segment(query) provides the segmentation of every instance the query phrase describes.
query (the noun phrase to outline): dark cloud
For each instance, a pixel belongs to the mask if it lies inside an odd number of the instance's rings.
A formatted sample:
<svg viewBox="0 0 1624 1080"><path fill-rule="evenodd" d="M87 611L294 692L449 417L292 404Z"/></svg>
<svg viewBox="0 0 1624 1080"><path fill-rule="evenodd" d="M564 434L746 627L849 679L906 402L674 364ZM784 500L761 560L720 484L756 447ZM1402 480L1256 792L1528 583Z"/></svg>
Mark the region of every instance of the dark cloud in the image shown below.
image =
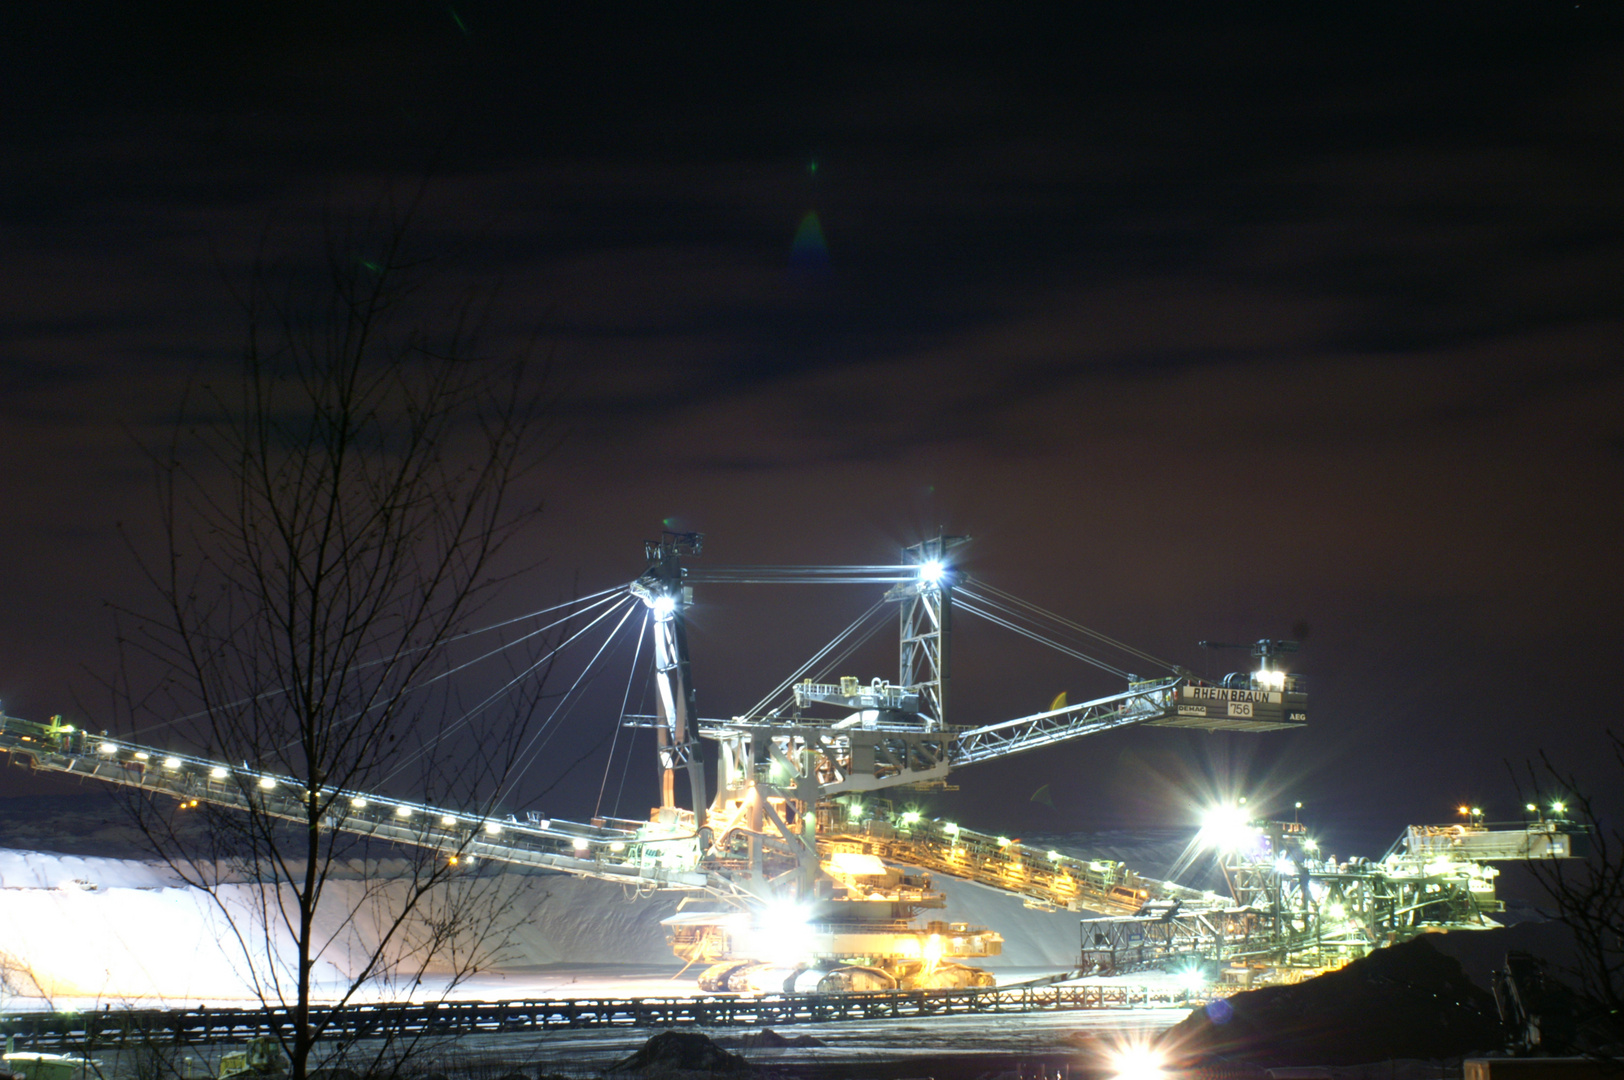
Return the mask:
<svg viewBox="0 0 1624 1080"><path fill-rule="evenodd" d="M1609 714L1596 677L1616 650L1619 425L1624 195L1612 157L1624 114L1624 34L1611 8L1521 2L1324 8L1101 5L1059 16L980 5L649 6L353 3L45 5L8 9L0 139L0 360L9 562L0 697L29 716L93 704L115 659L101 602L144 595L115 523L142 543L152 500L137 445L160 435L187 381L214 378L240 349L246 317L233 297L259 259L306 281L333 229L422 189L414 237L435 259L444 300L496 284L490 347L510 351L539 337L563 394L543 569L505 599L515 611L580 577L594 589L637 573L640 540L667 517L709 531L719 562L878 562L937 526L978 534L966 557L991 581L1192 666L1194 640L1278 636L1300 617L1313 624L1314 730L1261 743L1129 732L964 778L964 813L1004 814L988 791L1049 783L1062 812L1152 813L1126 777L1243 771L1320 793L1343 814L1428 815L1437 774L1504 791L1504 763L1546 746L1583 757ZM757 600L719 591L695 631L704 709L743 708L847 618L844 598ZM1038 708L1078 678L1072 668L966 633L963 700L982 719ZM818 213L829 255L826 275L795 274L790 246L807 212ZM571 761L602 735L584 720L558 758Z"/></svg>

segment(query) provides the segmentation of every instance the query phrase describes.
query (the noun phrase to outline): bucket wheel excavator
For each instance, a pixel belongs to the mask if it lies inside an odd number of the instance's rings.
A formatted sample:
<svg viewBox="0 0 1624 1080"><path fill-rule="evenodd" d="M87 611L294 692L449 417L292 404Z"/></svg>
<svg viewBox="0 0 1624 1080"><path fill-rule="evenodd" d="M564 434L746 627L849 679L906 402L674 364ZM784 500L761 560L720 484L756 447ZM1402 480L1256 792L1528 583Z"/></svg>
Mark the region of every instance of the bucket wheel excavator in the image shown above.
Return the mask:
<svg viewBox="0 0 1624 1080"><path fill-rule="evenodd" d="M46 725L0 714L0 748L40 768L172 796L193 807L201 801L305 823L311 802L334 808L331 828L433 849L453 860L492 860L690 895L666 926L675 955L702 968L701 987L716 991L855 991L982 986L994 981L974 961L999 954L1003 940L994 930L939 918L946 904L924 869L900 870L896 862L984 882L1042 906L1133 914L1150 898L1183 895L1179 886L1143 880L1119 864L1071 859L905 813L895 820L866 816L862 799L894 789L939 787L954 769L1138 723L1210 731L1267 731L1301 727L1308 719L1300 680L1278 665L1294 643L1264 640L1252 649L1260 667L1212 683L973 578L954 567L954 552L969 538L941 536L903 549L898 564L881 566L690 567L704 540L699 534L668 533L645 547L648 569L625 589L648 606L657 712L619 721L655 731L661 799L646 821L595 817L590 824L412 802L376 793L330 789L318 779L276 774L253 764L212 760L90 732L55 717ZM867 612L751 709L728 720L701 719L696 712L685 619L696 585L791 583L885 586L884 593ZM951 706L950 647L953 620L960 613L982 618L1123 678L1126 689L1104 697L992 723L962 724ZM897 677L818 679L893 617L900 632ZM1159 675L1140 677L1097 657L1107 650ZM702 746L716 744L715 791L709 792Z"/></svg>
<svg viewBox="0 0 1624 1080"><path fill-rule="evenodd" d="M740 893L730 904L680 912L667 922L673 949L685 962L705 964L700 986L715 991L920 989L989 985L993 978L972 962L1000 953L1002 938L990 928L918 917L945 905L927 875L897 871L875 853L888 847L861 819L861 797L888 789L939 786L953 769L1137 723L1213 731L1271 731L1306 724L1306 695L1276 659L1295 644L1264 641L1255 650L1261 669L1209 685L1188 672L1013 597L954 569L953 553L968 537L941 537L906 548L895 566L690 567L685 560L702 552L701 535L668 533L646 548L650 569L630 587L651 610L658 713L626 720L655 728L663 792L650 824L698 838L697 868L727 879ZM824 684L807 676L862 630L865 615L747 714L724 720L697 719L684 619L695 586L725 583L834 583L890 586L870 614L897 607L900 651L897 679L844 677ZM1110 696L990 724L961 725L950 710L950 646L953 618L959 612L977 615L1123 676L1128 688ZM1080 638L1107 646L1166 672L1144 679L1106 664L1071 644ZM717 744L716 791L708 797L700 740ZM678 805L678 786L687 787L689 806ZM1136 893L1117 902L1136 907L1143 898Z"/></svg>

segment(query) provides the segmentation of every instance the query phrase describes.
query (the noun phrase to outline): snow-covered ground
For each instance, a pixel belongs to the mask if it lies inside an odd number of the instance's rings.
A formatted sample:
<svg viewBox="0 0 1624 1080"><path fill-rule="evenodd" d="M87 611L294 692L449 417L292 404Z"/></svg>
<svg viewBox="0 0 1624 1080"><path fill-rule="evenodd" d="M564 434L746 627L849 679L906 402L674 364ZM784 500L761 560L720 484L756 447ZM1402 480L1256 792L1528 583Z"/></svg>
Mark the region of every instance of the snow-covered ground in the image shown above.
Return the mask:
<svg viewBox="0 0 1624 1080"><path fill-rule="evenodd" d="M220 889L218 900L188 886L162 863L0 848L0 970L6 982L4 1007L86 1008L106 1004L204 1003L223 1005L258 1000L253 978L275 968L260 932L249 932L240 944L230 925L254 927L259 887L245 882ZM618 885L552 874L514 873L501 876L500 887L517 925L500 961L451 992L453 996L483 999L530 996L659 996L695 992L696 969L679 977L660 920L677 910L677 894L639 895ZM938 877L949 906L938 917L995 927L1005 938L1004 954L983 964L1007 982L1074 967L1079 949L1078 914L1027 909L1019 899L989 888ZM333 912L357 911L353 924L325 926L330 941L316 981L328 989L347 985L387 909L362 902L360 878L330 882ZM439 995L442 986L377 985L376 997ZM270 951L288 955L289 939L272 933Z"/></svg>

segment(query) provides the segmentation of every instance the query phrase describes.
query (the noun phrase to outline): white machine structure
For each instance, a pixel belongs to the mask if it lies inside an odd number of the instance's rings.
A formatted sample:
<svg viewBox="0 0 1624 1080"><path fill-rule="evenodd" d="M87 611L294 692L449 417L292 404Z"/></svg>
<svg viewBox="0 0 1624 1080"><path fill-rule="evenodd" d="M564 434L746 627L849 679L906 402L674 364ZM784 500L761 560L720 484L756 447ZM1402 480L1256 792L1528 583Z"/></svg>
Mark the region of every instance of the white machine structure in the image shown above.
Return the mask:
<svg viewBox="0 0 1624 1080"><path fill-rule="evenodd" d="M885 812L883 793L940 786L953 769L1130 725L1255 732L1297 728L1308 722L1303 682L1279 664L1296 643L1266 640L1251 647L1259 667L1213 683L972 578L953 567L953 551L968 538L943 536L906 548L894 566L689 567L703 547L700 535L668 533L645 546L649 569L625 588L647 605L657 712L621 721L656 733L661 802L645 820L600 817L581 824L528 814L526 821L354 792L338 828L397 842L461 851L465 856L692 894L667 926L675 955L702 968L705 990L843 992L989 985L993 978L973 961L999 953L1002 939L993 929L920 916L945 907L929 873L966 878L1019 894L1032 906L1107 914L1084 924L1084 965L1110 970L1182 957L1273 956L1283 962L1333 961L1430 925L1463 925L1494 909L1491 859L1515 856L1516 840L1498 834L1413 831L1402 859L1374 870L1321 865L1294 828L1272 826L1229 854L1230 898L1141 877L1120 863L1071 858L905 812ZM697 716L685 618L695 587L753 582L887 586L876 605L745 714L722 720ZM80 731L55 719L44 725L0 715L0 749L26 756L35 767L304 820L305 781ZM1127 684L1118 693L1013 719L964 725L952 710L950 648L954 616L974 615L1112 672ZM895 606L900 658L896 678L818 680L873 633ZM1521 840L1528 854L1571 855L1570 838L1555 826ZM1140 678L1083 650L1086 643L1108 648L1162 674ZM703 744L715 743L715 791L708 791Z"/></svg>

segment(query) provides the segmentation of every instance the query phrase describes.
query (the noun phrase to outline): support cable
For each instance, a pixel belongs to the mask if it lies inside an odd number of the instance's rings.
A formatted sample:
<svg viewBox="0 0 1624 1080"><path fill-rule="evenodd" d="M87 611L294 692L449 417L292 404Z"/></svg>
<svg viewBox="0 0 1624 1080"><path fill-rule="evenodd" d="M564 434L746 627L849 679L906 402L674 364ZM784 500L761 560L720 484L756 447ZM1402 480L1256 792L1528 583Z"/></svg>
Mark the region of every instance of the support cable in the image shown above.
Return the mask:
<svg viewBox="0 0 1624 1080"><path fill-rule="evenodd" d="M1179 666L1062 616L987 583L979 578L969 579L967 574L966 580L972 580L977 589L1010 603L1124 653L1175 673L1183 671ZM985 598L981 598L984 603L992 603Z"/></svg>
<svg viewBox="0 0 1624 1080"><path fill-rule="evenodd" d="M584 604L625 591L625 585L618 585L591 594L449 637L439 644L446 645L560 610ZM132 738L179 723L202 718L218 711L233 709L288 693L291 688L283 686L210 708L160 721L135 730L130 734ZM429 643L402 649L389 655L351 665L345 671L355 671L385 663L394 663L403 657L433 646ZM576 612L541 629L549 629L581 612ZM592 603L585 611L600 605ZM606 598L598 603L610 602Z"/></svg>
<svg viewBox="0 0 1624 1080"><path fill-rule="evenodd" d="M878 601L804 663L793 673L748 710L741 714L746 717L758 714L764 714L770 704L791 687L809 670L818 663L859 627L885 605L887 601L883 600Z"/></svg>
<svg viewBox="0 0 1624 1080"><path fill-rule="evenodd" d="M617 789L617 796L614 806L614 816L621 817L621 806L623 798L625 785L631 763L634 757L634 752L638 735L638 728L634 726L631 730L631 735L628 741L628 751L623 763L622 771ZM639 704L640 713L646 708L649 680L645 677Z"/></svg>
<svg viewBox="0 0 1624 1080"><path fill-rule="evenodd" d="M525 678L529 676L558 653L618 609L611 606L582 628L514 676L476 705L465 711L459 718L436 735L426 744L402 758L398 766L383 778L385 783L396 776L411 762L439 744L443 739L472 721L472 719ZM628 606L634 602L634 598L627 596L624 601Z"/></svg>
<svg viewBox="0 0 1624 1080"><path fill-rule="evenodd" d="M618 743L618 734L622 728L631 689L636 680L643 641L646 636L652 612L646 611L643 625L637 637L637 648L633 657L619 718L616 720L614 737L607 756L599 793L593 817L599 817L609 775Z"/></svg>
<svg viewBox="0 0 1624 1080"><path fill-rule="evenodd" d="M810 676L813 681L827 678L830 672L837 669L842 663L874 637L885 626L885 620L876 620L873 624L854 640L849 643L846 648ZM777 716L793 702L793 694L782 702L769 716Z"/></svg>
<svg viewBox="0 0 1624 1080"><path fill-rule="evenodd" d="M556 732L555 721L562 709L566 717L578 701L571 701L616 637L640 602L629 597L625 612L619 621L607 635L597 651L582 669L571 686L559 700L553 711L531 736L530 740L513 760L520 761L530 754L530 760L518 765L511 771L509 780L497 792L495 801L500 801L525 774ZM615 609L610 609L605 615L611 614Z"/></svg>
<svg viewBox="0 0 1624 1080"><path fill-rule="evenodd" d="M967 612L1009 629L1030 639L1124 679L1130 678L1130 673L1080 651L1048 638L1037 632L1002 617L975 607L965 601L967 594L960 590L955 597L955 610Z"/></svg>
<svg viewBox="0 0 1624 1080"><path fill-rule="evenodd" d="M422 689L542 634L594 609L611 603L615 600L615 596L608 596L591 604L579 611L574 611L547 625L530 631L516 639L458 665L403 688L368 707L345 718L345 724L352 723L373 710L391 706L407 694ZM290 749L298 740L294 740L278 748L279 753ZM370 660L369 664L380 662Z"/></svg>

